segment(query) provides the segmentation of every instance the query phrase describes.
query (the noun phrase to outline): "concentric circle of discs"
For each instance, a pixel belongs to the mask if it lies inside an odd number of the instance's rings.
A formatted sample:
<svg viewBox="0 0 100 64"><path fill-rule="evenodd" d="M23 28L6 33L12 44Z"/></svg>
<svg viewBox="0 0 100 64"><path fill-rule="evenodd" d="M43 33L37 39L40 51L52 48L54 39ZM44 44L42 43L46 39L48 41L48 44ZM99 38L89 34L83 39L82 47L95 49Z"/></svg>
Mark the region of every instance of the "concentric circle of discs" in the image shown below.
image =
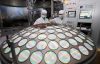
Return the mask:
<svg viewBox="0 0 100 64"><path fill-rule="evenodd" d="M93 41L93 40L89 39L91 38L87 36L83 33L78 32L77 30L66 26L67 27L61 26L56 26L52 25L54 26L46 26L46 28L35 28L31 26L31 27L26 28L22 30L18 33L14 34L11 38L11 40L9 37L10 42L14 43L15 47L15 54L17 58L18 62L18 64L76 64L80 63L80 64L84 62L82 61L88 61L88 58L92 58L92 57L95 53L96 50L95 45ZM1 47L1 52L4 58L5 56L5 59L10 60L12 61L13 57L12 55L11 48L9 48L8 43L5 41L4 41Z"/></svg>

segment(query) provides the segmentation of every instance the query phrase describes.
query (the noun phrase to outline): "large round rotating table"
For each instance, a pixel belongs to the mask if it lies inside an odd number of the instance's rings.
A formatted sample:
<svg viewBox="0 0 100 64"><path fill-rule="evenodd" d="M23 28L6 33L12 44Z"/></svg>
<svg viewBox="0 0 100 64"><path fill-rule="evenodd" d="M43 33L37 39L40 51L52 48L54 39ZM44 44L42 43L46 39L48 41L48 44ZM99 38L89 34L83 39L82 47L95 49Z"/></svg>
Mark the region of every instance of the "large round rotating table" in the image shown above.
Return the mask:
<svg viewBox="0 0 100 64"><path fill-rule="evenodd" d="M51 26L47 26L44 28L45 27L39 28L35 26L34 27L32 26L29 27L24 29L17 33L13 35L10 39L10 41L12 41L14 43L15 47L15 51L17 59L18 64L84 64L88 63L87 64L91 62L95 56L96 52L96 48L94 43L92 39L91 41L91 38L81 32L80 32L73 28L65 26L57 25L53 25ZM12 62L12 55L11 50L8 46L7 42L5 41L4 41L1 47L1 54L2 58L4 58L7 63ZM41 26L40 24L39 26Z"/></svg>

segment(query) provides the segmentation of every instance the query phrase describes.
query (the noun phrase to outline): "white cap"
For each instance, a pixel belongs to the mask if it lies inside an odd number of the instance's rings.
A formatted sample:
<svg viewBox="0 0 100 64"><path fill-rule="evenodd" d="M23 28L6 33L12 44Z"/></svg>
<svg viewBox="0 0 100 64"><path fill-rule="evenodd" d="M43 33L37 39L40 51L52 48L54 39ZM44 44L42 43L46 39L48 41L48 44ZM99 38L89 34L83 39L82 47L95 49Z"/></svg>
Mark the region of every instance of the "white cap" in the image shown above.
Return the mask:
<svg viewBox="0 0 100 64"><path fill-rule="evenodd" d="M60 10L59 13L60 14L64 14L64 10Z"/></svg>
<svg viewBox="0 0 100 64"><path fill-rule="evenodd" d="M41 14L47 14L47 11L43 9L42 11L41 9Z"/></svg>

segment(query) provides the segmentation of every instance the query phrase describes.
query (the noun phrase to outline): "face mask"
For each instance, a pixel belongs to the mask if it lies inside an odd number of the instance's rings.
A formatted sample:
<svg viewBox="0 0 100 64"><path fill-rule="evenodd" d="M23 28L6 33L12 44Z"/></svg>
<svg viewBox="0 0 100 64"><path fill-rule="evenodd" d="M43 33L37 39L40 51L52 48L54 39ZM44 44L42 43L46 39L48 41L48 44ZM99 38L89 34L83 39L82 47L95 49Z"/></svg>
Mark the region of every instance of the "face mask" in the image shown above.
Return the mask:
<svg viewBox="0 0 100 64"><path fill-rule="evenodd" d="M59 19L60 17L62 20L63 16L64 15L59 15Z"/></svg>
<svg viewBox="0 0 100 64"><path fill-rule="evenodd" d="M41 15L42 18L46 18L48 16L44 15Z"/></svg>

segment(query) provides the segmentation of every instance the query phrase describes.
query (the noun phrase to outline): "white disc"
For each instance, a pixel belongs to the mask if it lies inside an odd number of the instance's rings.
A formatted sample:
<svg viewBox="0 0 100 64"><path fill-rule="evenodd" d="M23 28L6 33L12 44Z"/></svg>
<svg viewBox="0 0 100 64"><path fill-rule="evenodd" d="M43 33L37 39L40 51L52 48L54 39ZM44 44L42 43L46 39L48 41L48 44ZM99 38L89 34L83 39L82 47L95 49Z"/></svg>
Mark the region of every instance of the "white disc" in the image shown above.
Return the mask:
<svg viewBox="0 0 100 64"><path fill-rule="evenodd" d="M20 32L20 35L24 34L25 33L26 33L25 29L23 32Z"/></svg>
<svg viewBox="0 0 100 64"><path fill-rule="evenodd" d="M27 39L23 39L17 44L20 46L22 46L27 43Z"/></svg>
<svg viewBox="0 0 100 64"><path fill-rule="evenodd" d="M28 48L32 48L36 45L36 41L32 40L30 41L26 44L27 49Z"/></svg>
<svg viewBox="0 0 100 64"><path fill-rule="evenodd" d="M9 53L9 57L12 58L12 53Z"/></svg>
<svg viewBox="0 0 100 64"><path fill-rule="evenodd" d="M11 48L7 47L4 51L4 53L9 53L11 50Z"/></svg>
<svg viewBox="0 0 100 64"><path fill-rule="evenodd" d="M47 43L44 41L40 41L37 45L37 49L42 50L46 48L47 47Z"/></svg>
<svg viewBox="0 0 100 64"><path fill-rule="evenodd" d="M5 48L9 45L7 44L6 44L2 47Z"/></svg>
<svg viewBox="0 0 100 64"><path fill-rule="evenodd" d="M15 51L16 55L18 55L20 51L20 48L18 47L14 49L16 50Z"/></svg>
<svg viewBox="0 0 100 64"><path fill-rule="evenodd" d="M18 59L19 62L23 62L27 60L28 59L30 55L30 51L28 50L24 50L19 54Z"/></svg>
<svg viewBox="0 0 100 64"><path fill-rule="evenodd" d="M62 39L65 39L66 37L64 34L60 33L56 35L58 36L58 37Z"/></svg>
<svg viewBox="0 0 100 64"><path fill-rule="evenodd" d="M70 55L65 51L60 51L58 54L58 56L59 60L63 63L69 63L71 59L70 60Z"/></svg>
<svg viewBox="0 0 100 64"><path fill-rule="evenodd" d="M72 31L69 32L73 34L76 35L76 33Z"/></svg>
<svg viewBox="0 0 100 64"><path fill-rule="evenodd" d="M69 30L65 28L61 28L63 29L62 30L67 31Z"/></svg>
<svg viewBox="0 0 100 64"><path fill-rule="evenodd" d="M75 29L72 31L77 32L79 32Z"/></svg>
<svg viewBox="0 0 100 64"><path fill-rule="evenodd" d="M70 44L74 45L78 45L77 41L73 39L70 39L68 40Z"/></svg>
<svg viewBox="0 0 100 64"><path fill-rule="evenodd" d="M55 31L51 29L47 31L50 33L54 33Z"/></svg>
<svg viewBox="0 0 100 64"><path fill-rule="evenodd" d="M55 53L50 51L51 52L47 52L44 57L44 59L46 63L47 64L55 64L57 60L57 57Z"/></svg>
<svg viewBox="0 0 100 64"><path fill-rule="evenodd" d="M28 37L31 38L36 38L37 36L37 34L32 34Z"/></svg>
<svg viewBox="0 0 100 64"><path fill-rule="evenodd" d="M47 36L44 34L40 34L38 37L39 40L42 40L46 38Z"/></svg>
<svg viewBox="0 0 100 64"><path fill-rule="evenodd" d="M71 33L67 32L64 34L69 37L72 37L73 35Z"/></svg>
<svg viewBox="0 0 100 64"><path fill-rule="evenodd" d="M42 29L38 31L41 33L45 33L47 31Z"/></svg>
<svg viewBox="0 0 100 64"><path fill-rule="evenodd" d="M60 29L56 29L57 32L64 32Z"/></svg>
<svg viewBox="0 0 100 64"><path fill-rule="evenodd" d="M15 43L19 42L20 41L22 37L19 37L15 39L14 42Z"/></svg>
<svg viewBox="0 0 100 64"><path fill-rule="evenodd" d="M53 28L55 28L51 26L46 27L50 29Z"/></svg>
<svg viewBox="0 0 100 64"><path fill-rule="evenodd" d="M58 26L53 26L56 28L61 28Z"/></svg>
<svg viewBox="0 0 100 64"><path fill-rule="evenodd" d="M67 48L69 47L69 44L66 40L62 40L58 43L62 46L60 47Z"/></svg>
<svg viewBox="0 0 100 64"><path fill-rule="evenodd" d="M28 36L32 33L26 33L22 36L24 37Z"/></svg>
<svg viewBox="0 0 100 64"><path fill-rule="evenodd" d="M81 53L85 55L89 55L89 51L83 46L79 46L79 51L80 49Z"/></svg>
<svg viewBox="0 0 100 64"><path fill-rule="evenodd" d="M92 45L91 47L88 43L84 43L84 45L87 49L92 50L93 50Z"/></svg>
<svg viewBox="0 0 100 64"><path fill-rule="evenodd" d="M80 38L84 39L86 38L81 35L78 35Z"/></svg>
<svg viewBox="0 0 100 64"><path fill-rule="evenodd" d="M31 31L33 32L33 33L38 31L40 29L35 29Z"/></svg>
<svg viewBox="0 0 100 64"><path fill-rule="evenodd" d="M88 43L93 46L95 45L91 42L92 41L87 40L86 39L87 43Z"/></svg>
<svg viewBox="0 0 100 64"><path fill-rule="evenodd" d="M38 64L42 61L43 57L41 52L40 51L36 51L35 53L34 51L30 57L30 60L31 64Z"/></svg>
<svg viewBox="0 0 100 64"><path fill-rule="evenodd" d="M12 40L16 39L19 35L17 35L13 37Z"/></svg>
<svg viewBox="0 0 100 64"><path fill-rule="evenodd" d="M29 30L33 30L33 28L31 26L28 30L31 31Z"/></svg>
<svg viewBox="0 0 100 64"><path fill-rule="evenodd" d="M77 49L73 48L70 50L70 53L74 59L79 60L81 59L81 54Z"/></svg>
<svg viewBox="0 0 100 64"><path fill-rule="evenodd" d="M58 47L58 43L55 41L50 41L48 45L50 49L57 49Z"/></svg>
<svg viewBox="0 0 100 64"><path fill-rule="evenodd" d="M49 37L48 38L51 40L55 40L56 39L56 35L52 34L51 34L47 36Z"/></svg>
<svg viewBox="0 0 100 64"><path fill-rule="evenodd" d="M74 38L79 42L83 42L83 40L81 38L77 37Z"/></svg>
<svg viewBox="0 0 100 64"><path fill-rule="evenodd" d="M85 36L81 31L80 35Z"/></svg>
<svg viewBox="0 0 100 64"><path fill-rule="evenodd" d="M86 38L92 42L94 41L89 37Z"/></svg>
<svg viewBox="0 0 100 64"><path fill-rule="evenodd" d="M13 36L12 34L12 38L15 38L13 37L18 36L18 34L14 34Z"/></svg>
<svg viewBox="0 0 100 64"><path fill-rule="evenodd" d="M32 27L28 27L28 28L25 29L27 30L32 29Z"/></svg>
<svg viewBox="0 0 100 64"><path fill-rule="evenodd" d="M70 30L72 28L69 27L65 27Z"/></svg>

